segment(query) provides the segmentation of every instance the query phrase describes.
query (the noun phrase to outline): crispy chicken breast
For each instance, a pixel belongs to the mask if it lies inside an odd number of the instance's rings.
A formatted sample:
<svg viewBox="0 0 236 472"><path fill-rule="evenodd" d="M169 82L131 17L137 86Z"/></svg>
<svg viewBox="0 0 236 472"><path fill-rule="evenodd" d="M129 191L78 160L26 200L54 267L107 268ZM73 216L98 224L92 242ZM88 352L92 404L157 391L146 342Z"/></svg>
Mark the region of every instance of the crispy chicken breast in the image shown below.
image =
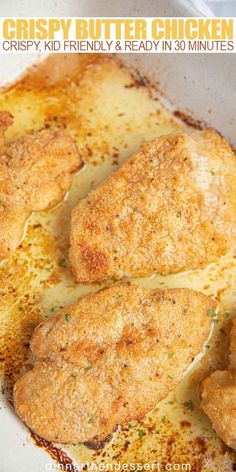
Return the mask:
<svg viewBox="0 0 236 472"><path fill-rule="evenodd" d="M7 112L1 112L0 117L0 260L6 258L19 244L22 238L26 221L33 211L44 210L54 206L63 199L71 184L73 172L77 171L81 165L81 161L73 139L63 130L58 131L44 130L19 138L7 145L4 141L4 134L8 126L12 124L12 116Z"/></svg>
<svg viewBox="0 0 236 472"><path fill-rule="evenodd" d="M229 365L227 370L223 371L214 371L203 383L201 393L201 407L208 416L209 417L216 432L229 447L236 449L236 320L234 318L230 336L230 344Z"/></svg>
<svg viewBox="0 0 236 472"><path fill-rule="evenodd" d="M110 279L120 279L125 276L144 276L154 273L165 274L203 267L217 259L230 250L235 240L236 226L236 159L228 143L212 130L195 131L190 135L170 135L161 137L147 145L86 198L79 202L72 215L70 261L77 280L82 283L92 283Z"/></svg>
<svg viewBox="0 0 236 472"><path fill-rule="evenodd" d="M94 440L98 441L102 440L115 429L116 425L135 419L141 418L174 388L195 356L200 353L209 333L211 320L206 311L216 304L205 295L186 289L153 290L132 285L116 285L80 299L77 303L62 310L54 317L39 325L33 333L31 348L36 360L33 369L24 374L17 382L14 389L14 401L17 414L36 433L46 439L66 443L76 443Z"/></svg>

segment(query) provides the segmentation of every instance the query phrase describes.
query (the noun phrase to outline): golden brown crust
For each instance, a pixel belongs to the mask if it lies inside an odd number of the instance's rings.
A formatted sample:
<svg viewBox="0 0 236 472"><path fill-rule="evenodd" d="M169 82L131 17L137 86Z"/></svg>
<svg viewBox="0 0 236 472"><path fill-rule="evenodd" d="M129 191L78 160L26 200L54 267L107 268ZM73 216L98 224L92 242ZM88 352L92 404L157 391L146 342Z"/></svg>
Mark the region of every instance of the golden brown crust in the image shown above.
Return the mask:
<svg viewBox="0 0 236 472"><path fill-rule="evenodd" d="M0 260L8 256L19 244L22 237L26 220L31 215L32 211L44 210L54 206L62 199L69 188L72 180L72 174L81 167L81 160L72 138L62 130L56 131L42 130L20 138L6 146L1 140L7 127L12 124L12 116L7 112L1 112L0 117L0 227Z"/></svg>
<svg viewBox="0 0 236 472"><path fill-rule="evenodd" d="M229 362L228 370L222 371L216 371L203 381L201 392L201 407L210 419L215 430L225 443L232 448L236 449L236 320L235 318L231 331L231 336Z"/></svg>
<svg viewBox="0 0 236 472"><path fill-rule="evenodd" d="M142 417L174 388L193 359L202 349L204 341L208 337L211 319L206 315L208 308L215 308L215 303L206 296L188 289L152 290L136 286L116 285L85 297L76 304L64 309L55 316L37 327L32 338L31 347L36 360L35 366L16 383L14 391L15 406L17 413L27 425L43 438L68 443L76 443L95 439L102 440L119 424Z"/></svg>
<svg viewBox="0 0 236 472"><path fill-rule="evenodd" d="M190 135L170 135L161 137L146 146L112 175L98 188L81 201L73 212L72 219L70 258L73 272L80 283L92 283L108 279L120 279L125 276L141 276L157 273L164 274L202 267L216 260L234 245L236 226L236 159L228 143L213 130L195 132Z"/></svg>
<svg viewBox="0 0 236 472"><path fill-rule="evenodd" d="M7 111L4 111L0 112L0 145L3 145L5 138L5 133L9 126L10 127L13 123L13 118L11 114Z"/></svg>

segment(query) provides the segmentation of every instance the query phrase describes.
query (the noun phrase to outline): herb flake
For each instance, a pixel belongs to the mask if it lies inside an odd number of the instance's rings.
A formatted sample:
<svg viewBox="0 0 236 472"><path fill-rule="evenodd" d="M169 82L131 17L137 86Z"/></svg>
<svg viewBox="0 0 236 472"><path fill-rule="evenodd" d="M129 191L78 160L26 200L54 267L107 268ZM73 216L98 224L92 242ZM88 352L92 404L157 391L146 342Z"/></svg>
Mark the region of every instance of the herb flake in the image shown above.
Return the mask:
<svg viewBox="0 0 236 472"><path fill-rule="evenodd" d="M129 429L132 429L137 427L137 423L129 423L128 425Z"/></svg>
<svg viewBox="0 0 236 472"><path fill-rule="evenodd" d="M210 316L214 317L217 316L216 310L212 309L210 309L207 311L207 315Z"/></svg>
<svg viewBox="0 0 236 472"><path fill-rule="evenodd" d="M195 410L194 409L194 406L192 401L190 399L189 401L185 401L183 404L185 407L186 408L191 411Z"/></svg>
<svg viewBox="0 0 236 472"><path fill-rule="evenodd" d="M88 423L90 424L94 424L95 422L94 418L89 418Z"/></svg>
<svg viewBox="0 0 236 472"><path fill-rule="evenodd" d="M124 296L121 294L119 294L113 297L115 300L118 300L122 298Z"/></svg>
<svg viewBox="0 0 236 472"><path fill-rule="evenodd" d="M71 317L70 313L66 313L64 316L65 320L68 322L69 322Z"/></svg>
<svg viewBox="0 0 236 472"><path fill-rule="evenodd" d="M139 438L142 439L146 434L146 433L143 429L139 429L138 432Z"/></svg>

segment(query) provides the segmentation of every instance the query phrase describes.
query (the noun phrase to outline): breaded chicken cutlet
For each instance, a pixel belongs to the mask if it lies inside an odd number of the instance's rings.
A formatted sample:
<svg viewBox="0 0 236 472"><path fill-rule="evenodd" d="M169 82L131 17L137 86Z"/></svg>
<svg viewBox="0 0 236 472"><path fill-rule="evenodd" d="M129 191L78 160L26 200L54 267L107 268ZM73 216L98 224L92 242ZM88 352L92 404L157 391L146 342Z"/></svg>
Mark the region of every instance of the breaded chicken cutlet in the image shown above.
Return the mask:
<svg viewBox="0 0 236 472"><path fill-rule="evenodd" d="M236 159L228 143L212 130L194 131L191 135L169 135L161 137L147 145L135 156L130 159L116 172L105 180L103 184L78 203L72 214L70 259L73 272L78 282L89 284L109 279L121 279L125 276L131 277L146 276L155 273L167 274L192 269L201 268L214 261L231 249L235 243L236 225Z"/></svg>
<svg viewBox="0 0 236 472"><path fill-rule="evenodd" d="M33 369L24 374L17 382L14 389L14 403L17 414L32 430L45 439L65 443L76 443L102 440L115 429L116 425L132 420L141 418L172 390L181 379L185 371L196 355L200 353L209 334L211 320L207 313L208 309L216 307L214 301L202 294L186 289L153 290L132 285L116 285L80 299L77 303L64 309L51 319L38 326L34 332L31 343L31 348L36 360Z"/></svg>
<svg viewBox="0 0 236 472"><path fill-rule="evenodd" d="M16 249L22 238L26 221L33 211L39 211L53 207L62 200L72 181L72 174L80 168L82 163L73 139L63 130L56 131L48 130L39 131L17 139L9 144L5 144L4 137L5 130L14 122L9 112L0 112L0 119L0 260L8 257L10 253Z"/></svg>
<svg viewBox="0 0 236 472"><path fill-rule="evenodd" d="M216 432L229 447L236 449L236 319L234 319L230 335L230 344L229 365L227 370L214 372L203 382L201 392L201 407L208 416L209 417Z"/></svg>

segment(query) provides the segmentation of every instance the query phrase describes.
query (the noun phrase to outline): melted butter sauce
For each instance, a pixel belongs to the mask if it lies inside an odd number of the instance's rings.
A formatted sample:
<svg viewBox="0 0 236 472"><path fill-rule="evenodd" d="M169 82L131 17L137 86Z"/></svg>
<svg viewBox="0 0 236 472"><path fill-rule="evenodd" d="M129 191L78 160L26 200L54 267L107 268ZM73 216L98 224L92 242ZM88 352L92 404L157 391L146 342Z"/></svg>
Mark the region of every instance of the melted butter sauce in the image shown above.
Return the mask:
<svg viewBox="0 0 236 472"><path fill-rule="evenodd" d="M30 363L29 342L33 329L40 321L53 315L59 308L74 302L86 293L98 290L100 286L84 286L76 284L71 274L68 259L70 215L77 202L115 170L129 156L136 153L142 145L159 135L186 130L187 125L175 117L157 98L147 83L137 74L132 73L117 62L106 56L55 55L29 72L26 76L0 94L0 110L9 110L14 116L14 124L7 134L7 140L44 127L64 127L75 137L85 166L74 178L72 188L62 203L53 211L34 214L28 223L25 236L16 253L0 265L0 312L1 316L0 361L3 390L6 399L12 400L12 387L20 372ZM211 339L206 341L200 360L188 372L179 386L148 415L140 423L134 422L119 429L101 450L96 451L83 445L60 447L79 465L90 461L98 465L103 464L157 463L190 464L192 471L223 472L232 471L232 465L236 457L216 436L207 418L198 408L200 381L213 370L226 368L225 355L228 343L227 331L230 317L236 315L236 292L234 284L236 272L234 254L229 254L205 269L167 276L156 276L133 280L138 284L152 288L187 287L202 291L217 298L220 315ZM55 458L55 447L49 443L37 441Z"/></svg>

